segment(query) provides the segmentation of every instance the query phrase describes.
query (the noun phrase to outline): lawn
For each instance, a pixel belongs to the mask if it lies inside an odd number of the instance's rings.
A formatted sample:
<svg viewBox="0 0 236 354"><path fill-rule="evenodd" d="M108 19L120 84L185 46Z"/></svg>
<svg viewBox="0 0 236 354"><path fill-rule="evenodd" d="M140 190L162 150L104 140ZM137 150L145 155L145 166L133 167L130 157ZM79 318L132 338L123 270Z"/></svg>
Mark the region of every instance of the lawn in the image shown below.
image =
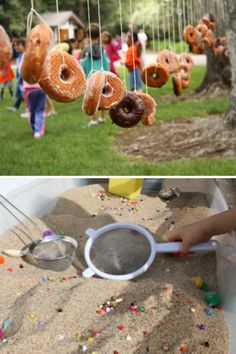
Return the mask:
<svg viewBox="0 0 236 354"><path fill-rule="evenodd" d="M7 112L6 107L12 105L12 100L6 95L5 100L0 102L0 140L1 148L0 165L1 175L50 175L83 176L140 175L149 176L200 175L236 175L235 159L216 159L212 160L202 159L196 159L188 161L176 161L165 163L132 162L125 156L116 151L112 145L112 137L122 130L113 124L107 116L107 123L91 128L86 128L89 118L81 111L82 99L69 104L55 104L58 113L57 117L48 117L46 125L47 129L46 134L42 139L37 141L33 138L26 119L19 118L19 113ZM171 93L171 85L170 83L160 90L148 90L157 99L158 105L157 120L167 120L198 116L204 117L208 115L226 112L229 106L229 98L223 98L199 101L189 100L184 102L180 101L170 103L158 102L158 96ZM201 83L205 71L205 67L194 67L191 90L195 88ZM143 129L141 124L138 129ZM22 105L21 111L25 109Z"/></svg>

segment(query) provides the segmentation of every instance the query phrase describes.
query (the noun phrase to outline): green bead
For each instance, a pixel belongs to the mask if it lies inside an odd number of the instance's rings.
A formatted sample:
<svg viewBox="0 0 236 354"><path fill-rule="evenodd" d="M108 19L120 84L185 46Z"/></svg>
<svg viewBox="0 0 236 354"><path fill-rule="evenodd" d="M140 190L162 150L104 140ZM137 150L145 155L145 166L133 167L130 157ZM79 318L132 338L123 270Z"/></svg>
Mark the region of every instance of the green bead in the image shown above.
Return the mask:
<svg viewBox="0 0 236 354"><path fill-rule="evenodd" d="M203 284L200 289L203 291L207 292L209 289L209 287L207 283L203 283Z"/></svg>
<svg viewBox="0 0 236 354"><path fill-rule="evenodd" d="M221 299L219 294L215 292L209 292L204 298L204 299L207 304L212 306L213 307L217 306L221 304Z"/></svg>
<svg viewBox="0 0 236 354"><path fill-rule="evenodd" d="M142 306L140 306L139 309L141 312L145 312L145 308Z"/></svg>

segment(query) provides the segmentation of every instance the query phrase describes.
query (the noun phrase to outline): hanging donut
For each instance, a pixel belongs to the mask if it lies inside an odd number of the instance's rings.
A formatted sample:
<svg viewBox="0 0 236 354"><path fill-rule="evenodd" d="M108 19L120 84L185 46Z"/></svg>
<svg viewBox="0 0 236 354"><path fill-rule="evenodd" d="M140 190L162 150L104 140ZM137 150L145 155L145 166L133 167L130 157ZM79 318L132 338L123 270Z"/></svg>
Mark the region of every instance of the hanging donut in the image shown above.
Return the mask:
<svg viewBox="0 0 236 354"><path fill-rule="evenodd" d="M212 30L208 29L208 30L205 37L203 38L201 42L202 42L202 44L206 47L213 47L215 42L215 38L214 34Z"/></svg>
<svg viewBox="0 0 236 354"><path fill-rule="evenodd" d="M191 79L190 72L191 69L189 65L187 64L183 64L181 67L180 73L181 77L182 84L182 88L185 89L189 87L191 83Z"/></svg>
<svg viewBox="0 0 236 354"><path fill-rule="evenodd" d="M190 54L186 53L181 53L179 56L179 63L181 64L181 68L183 64L186 64L190 66L190 69L192 69L195 64L194 65L194 61Z"/></svg>
<svg viewBox="0 0 236 354"><path fill-rule="evenodd" d="M128 92L119 103L115 104L114 104L110 107L109 112L110 117L115 124L121 127L126 128L130 128L136 125L141 121L144 110L144 105L142 100L136 93L132 92Z"/></svg>
<svg viewBox="0 0 236 354"><path fill-rule="evenodd" d="M201 37L201 38L205 37L206 34L208 30L208 28L204 23L200 23L196 28L196 30L200 33Z"/></svg>
<svg viewBox="0 0 236 354"><path fill-rule="evenodd" d="M196 43L198 44L192 44L190 47L191 52L194 54L203 54L204 52L204 46L200 43Z"/></svg>
<svg viewBox="0 0 236 354"><path fill-rule="evenodd" d="M12 57L12 46L9 38L4 28L0 25L0 70L3 70L5 67L10 61Z"/></svg>
<svg viewBox="0 0 236 354"><path fill-rule="evenodd" d="M122 81L118 76L111 72L105 72L105 83L103 87L99 105L99 110L104 110L109 109L111 105L118 102L123 98L125 94L125 90L124 85Z"/></svg>
<svg viewBox="0 0 236 354"><path fill-rule="evenodd" d="M198 42L198 37L196 29L191 25L187 25L189 26L186 26L183 32L183 38L187 43L191 45L192 44L194 44Z"/></svg>
<svg viewBox="0 0 236 354"><path fill-rule="evenodd" d="M163 50L158 53L158 60L157 58L158 63L164 66L168 69L169 73L174 73L179 71L180 70L180 66L177 55L173 52L169 50Z"/></svg>
<svg viewBox="0 0 236 354"><path fill-rule="evenodd" d="M31 30L27 37L26 48L20 72L23 79L30 84L33 84L38 82L41 74L42 68L46 58L48 50L49 44L53 35L53 33L49 26L45 24L38 24Z"/></svg>
<svg viewBox="0 0 236 354"><path fill-rule="evenodd" d="M161 64L157 63L158 64L153 64L145 67L142 71L141 75L143 83L149 87L157 87L159 88L163 86L167 82L169 77L169 73L167 68Z"/></svg>
<svg viewBox="0 0 236 354"><path fill-rule="evenodd" d="M172 76L173 90L176 96L181 96L182 94L182 80L180 72L177 73Z"/></svg>
<svg viewBox="0 0 236 354"><path fill-rule="evenodd" d="M82 68L76 59L68 53L60 51L52 51L47 57L40 76L39 83L44 92L51 98L59 102L71 102L79 98L83 94L85 90L86 80L84 72Z"/></svg>
<svg viewBox="0 0 236 354"><path fill-rule="evenodd" d="M93 115L97 112L99 107L102 94L102 91L104 87L106 80L105 72L103 71L99 71L92 73L88 80L87 79L86 90L84 96L82 108L84 112L88 115Z"/></svg>
<svg viewBox="0 0 236 354"><path fill-rule="evenodd" d="M137 95L142 99L144 106L144 110L141 119L142 124L145 125L149 126L154 124L156 120L155 121L156 109L157 105L154 99L148 94L141 92L137 92Z"/></svg>

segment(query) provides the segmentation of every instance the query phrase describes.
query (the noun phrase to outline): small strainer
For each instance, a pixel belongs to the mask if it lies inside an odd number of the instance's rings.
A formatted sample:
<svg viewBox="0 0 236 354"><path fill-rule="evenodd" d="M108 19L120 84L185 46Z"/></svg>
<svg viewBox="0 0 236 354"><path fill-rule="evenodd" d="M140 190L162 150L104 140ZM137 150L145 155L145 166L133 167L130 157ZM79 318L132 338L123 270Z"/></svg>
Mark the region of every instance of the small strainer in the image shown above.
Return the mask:
<svg viewBox="0 0 236 354"><path fill-rule="evenodd" d="M75 257L76 250L78 247L78 243L75 239L68 236L62 236L53 234L51 231L42 231L38 225L7 199L1 195L0 196L4 202L0 201L0 205L12 215L24 228L24 230L18 226L14 228L18 231L11 230L21 241L24 245L24 249L20 250L7 249L3 251L7 255L15 257L25 257L31 263L41 268L57 271L62 271L69 267L72 263ZM36 230L44 237L36 240L31 237L32 230L17 217L16 212L28 220L35 230ZM19 233L19 231L25 235L31 242L27 244Z"/></svg>

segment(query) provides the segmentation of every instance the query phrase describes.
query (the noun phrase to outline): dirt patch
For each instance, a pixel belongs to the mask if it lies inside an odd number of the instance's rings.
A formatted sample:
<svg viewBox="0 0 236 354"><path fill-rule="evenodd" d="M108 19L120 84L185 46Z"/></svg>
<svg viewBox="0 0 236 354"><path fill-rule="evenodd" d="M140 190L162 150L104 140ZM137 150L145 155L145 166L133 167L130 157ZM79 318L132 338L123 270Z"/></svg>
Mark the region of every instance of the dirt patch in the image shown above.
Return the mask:
<svg viewBox="0 0 236 354"><path fill-rule="evenodd" d="M117 150L128 155L130 159L135 160L164 161L179 160L203 157L207 158L228 157L234 157L236 152L236 138L235 133L232 129L228 129L225 125L223 116L213 116L209 118L202 118L182 119L177 121L159 122L155 125L151 127L145 127L140 125L130 130L125 130L120 134L115 137L114 142Z"/></svg>

